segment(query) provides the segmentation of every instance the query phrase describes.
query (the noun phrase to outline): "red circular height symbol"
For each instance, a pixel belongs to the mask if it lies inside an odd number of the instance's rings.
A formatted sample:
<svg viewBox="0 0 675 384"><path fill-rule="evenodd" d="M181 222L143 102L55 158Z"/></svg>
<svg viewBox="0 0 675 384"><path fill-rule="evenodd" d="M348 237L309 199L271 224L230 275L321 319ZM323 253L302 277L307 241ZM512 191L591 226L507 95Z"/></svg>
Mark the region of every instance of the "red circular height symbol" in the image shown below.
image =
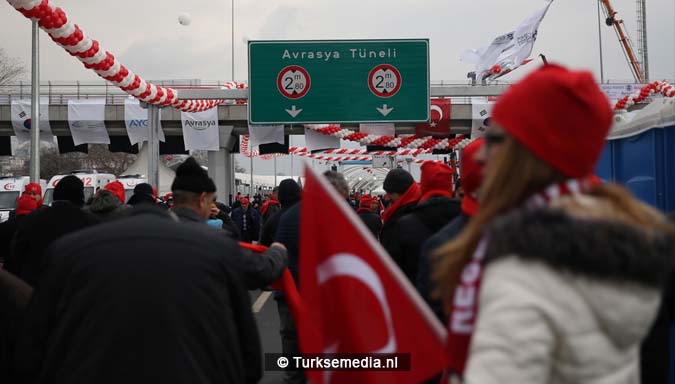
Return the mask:
<svg viewBox="0 0 675 384"><path fill-rule="evenodd" d="M280 93L285 97L292 99L298 99L306 95L310 88L311 84L311 80L308 72L302 67L295 65L284 67L279 73L277 79L277 86Z"/></svg>
<svg viewBox="0 0 675 384"><path fill-rule="evenodd" d="M393 96L400 90L402 82L402 78L400 73L397 68L389 64L379 64L370 71L368 78L368 85L372 93L377 96L383 98L388 98Z"/></svg>

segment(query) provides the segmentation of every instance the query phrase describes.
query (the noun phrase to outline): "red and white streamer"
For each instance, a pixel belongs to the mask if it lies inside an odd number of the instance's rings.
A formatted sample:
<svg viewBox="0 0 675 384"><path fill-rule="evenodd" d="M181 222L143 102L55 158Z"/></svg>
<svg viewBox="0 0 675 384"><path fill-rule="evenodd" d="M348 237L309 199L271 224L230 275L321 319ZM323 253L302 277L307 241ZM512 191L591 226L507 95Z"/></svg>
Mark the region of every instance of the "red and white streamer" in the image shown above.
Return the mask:
<svg viewBox="0 0 675 384"><path fill-rule="evenodd" d="M250 135L241 135L240 146L240 151L242 155L248 158L253 157L259 157L264 160L270 160L274 158L279 156L283 156L283 154L270 154L260 155L259 150L250 151Z"/></svg>
<svg viewBox="0 0 675 384"><path fill-rule="evenodd" d="M370 145L383 146L395 148L422 149L431 150L455 150L462 149L472 141L461 135L453 139L440 139L429 136L422 137L415 135L408 137L398 137L378 135L356 132L342 128L338 125L305 125L305 129L311 129L322 134L336 137L342 140L357 142L363 145Z"/></svg>
<svg viewBox="0 0 675 384"><path fill-rule="evenodd" d="M660 82L654 82L649 84L633 94L625 96L616 103L614 107L615 110L620 110L625 109L643 101L652 95L659 94L670 98L675 97L675 86L665 81Z"/></svg>
<svg viewBox="0 0 675 384"><path fill-rule="evenodd" d="M357 155L396 156L411 156L415 157L424 154L431 154L433 150L423 149L400 149L396 151L375 151L369 152L364 149L359 149L340 148L336 149L330 149L324 150L321 154ZM291 147L289 150L289 154L294 154L298 155L309 152L308 148L304 147Z"/></svg>
<svg viewBox="0 0 675 384"><path fill-rule="evenodd" d="M86 35L81 28L70 20L64 10L52 4L47 0L7 0L15 9L31 20L37 20L39 25L51 38L54 42L62 47L71 55L75 57L83 63L85 67L94 71L101 77L110 82L129 94L149 104L172 107L185 112L196 112L208 110L221 104L224 100L179 100L175 89L159 86L146 81L118 61L113 54L103 49L98 41Z"/></svg>

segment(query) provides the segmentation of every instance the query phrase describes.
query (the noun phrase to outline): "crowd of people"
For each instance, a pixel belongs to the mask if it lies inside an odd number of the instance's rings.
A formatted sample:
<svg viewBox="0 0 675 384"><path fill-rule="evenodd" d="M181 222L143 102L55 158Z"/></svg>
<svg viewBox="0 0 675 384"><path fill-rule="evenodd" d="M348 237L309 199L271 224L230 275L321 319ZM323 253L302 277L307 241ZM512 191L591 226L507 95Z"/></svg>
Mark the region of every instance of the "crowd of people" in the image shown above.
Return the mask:
<svg viewBox="0 0 675 384"><path fill-rule="evenodd" d="M458 170L446 164L424 162L419 183L405 169L391 169L383 182L384 196L352 192L342 174L329 170L323 175L362 221L372 241L378 241L447 329L450 360L447 369L428 382L464 382L470 384L523 383L666 383L669 370L668 334L673 318L672 280L675 252L675 226L661 213L634 198L622 187L600 181L593 173L613 118L610 105L590 74L548 64L509 89L496 103L488 133L462 150ZM268 197L237 195L231 205L218 202L215 184L192 157L178 167L171 194L159 199L152 185L140 184L126 203L120 182L108 183L85 206L82 182L75 176L64 177L56 186L52 206L43 206L39 184L28 184L10 220L0 225L0 236L4 265L0 272L0 382L36 383L59 382L201 382L256 383L262 376L260 341L247 290L265 289L287 269L298 280L302 188L292 179L283 180ZM283 292L275 292L283 353L299 354L297 331ZM284 383L306 383L303 371L285 371ZM240 243L256 243L270 248L256 254Z"/></svg>

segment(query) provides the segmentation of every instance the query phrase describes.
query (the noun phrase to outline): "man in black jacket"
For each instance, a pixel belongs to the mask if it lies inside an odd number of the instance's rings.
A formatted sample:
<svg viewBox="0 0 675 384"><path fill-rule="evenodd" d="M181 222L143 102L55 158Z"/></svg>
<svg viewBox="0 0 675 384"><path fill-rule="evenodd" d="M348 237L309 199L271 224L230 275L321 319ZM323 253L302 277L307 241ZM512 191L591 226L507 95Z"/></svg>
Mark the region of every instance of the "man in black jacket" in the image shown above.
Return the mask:
<svg viewBox="0 0 675 384"><path fill-rule="evenodd" d="M461 210L461 205L459 201L451 198L453 187L453 170L445 164L426 162L421 166L421 196L417 205L411 212L400 219L396 228L399 245L395 254L390 255L396 260L400 260L399 264L410 281L415 284L417 280L418 267L420 254L423 243L430 237L460 214Z"/></svg>
<svg viewBox="0 0 675 384"><path fill-rule="evenodd" d="M100 225L63 238L50 247L49 259L53 264L43 282L35 291L27 310L15 360L18 382L44 383L48 382L69 383L256 383L261 377L261 347L248 293L238 277L236 260L243 258L235 242L198 223L179 223L167 211L148 206L136 209L131 217Z"/></svg>
<svg viewBox="0 0 675 384"><path fill-rule="evenodd" d="M174 204L172 211L177 215L181 222L199 224L203 231L212 233L223 238L236 239L236 235L228 233L224 230L210 227L205 224L211 214L212 206L215 200L216 187L208 175L191 156L176 169L176 176L172 185ZM259 254L246 250L228 255L233 269L239 275L249 289L260 289L266 287L280 277L287 264L286 249L283 244L273 243L267 251Z"/></svg>
<svg viewBox="0 0 675 384"><path fill-rule="evenodd" d="M97 219L81 209L84 203L84 189L82 181L77 176L69 175L60 180L54 190L54 201L51 206L44 206L29 214L18 227L12 243L11 261L7 264L7 270L20 278L33 287L39 285L49 263L45 256L45 252L49 245L59 238L65 235L98 223Z"/></svg>
<svg viewBox="0 0 675 384"><path fill-rule="evenodd" d="M268 218L264 223L262 231L260 245L269 246L274 242L274 237L277 231L280 218L287 211L295 204L300 201L301 195L301 191L299 185L292 179L285 179L279 184L278 193L279 202L281 205L281 210Z"/></svg>
<svg viewBox="0 0 675 384"><path fill-rule="evenodd" d="M384 180L383 187L391 204L384 212L382 219L383 225L380 235L380 242L400 268L404 268L404 263L400 256L402 252L397 229L401 218L412 211L416 206L420 196L419 188L411 174L402 169L394 169L389 172Z"/></svg>
<svg viewBox="0 0 675 384"><path fill-rule="evenodd" d="M379 238L379 235L382 228L382 223L381 218L379 214L372 211L373 201L371 195L363 195L360 200L359 204L359 208L356 212L359 217L366 225L370 230L373 235L376 239Z"/></svg>

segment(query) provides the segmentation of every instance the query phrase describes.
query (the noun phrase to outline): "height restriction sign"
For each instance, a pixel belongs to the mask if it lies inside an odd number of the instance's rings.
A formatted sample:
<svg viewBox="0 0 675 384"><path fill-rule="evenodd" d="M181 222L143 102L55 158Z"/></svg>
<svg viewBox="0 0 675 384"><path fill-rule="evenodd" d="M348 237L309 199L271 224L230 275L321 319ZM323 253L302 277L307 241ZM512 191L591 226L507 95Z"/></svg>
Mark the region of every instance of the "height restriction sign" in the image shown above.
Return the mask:
<svg viewBox="0 0 675 384"><path fill-rule="evenodd" d="M429 41L425 39L400 39L396 40L339 40L317 41L249 41L249 124L336 123L428 122L430 112L429 69Z"/></svg>

